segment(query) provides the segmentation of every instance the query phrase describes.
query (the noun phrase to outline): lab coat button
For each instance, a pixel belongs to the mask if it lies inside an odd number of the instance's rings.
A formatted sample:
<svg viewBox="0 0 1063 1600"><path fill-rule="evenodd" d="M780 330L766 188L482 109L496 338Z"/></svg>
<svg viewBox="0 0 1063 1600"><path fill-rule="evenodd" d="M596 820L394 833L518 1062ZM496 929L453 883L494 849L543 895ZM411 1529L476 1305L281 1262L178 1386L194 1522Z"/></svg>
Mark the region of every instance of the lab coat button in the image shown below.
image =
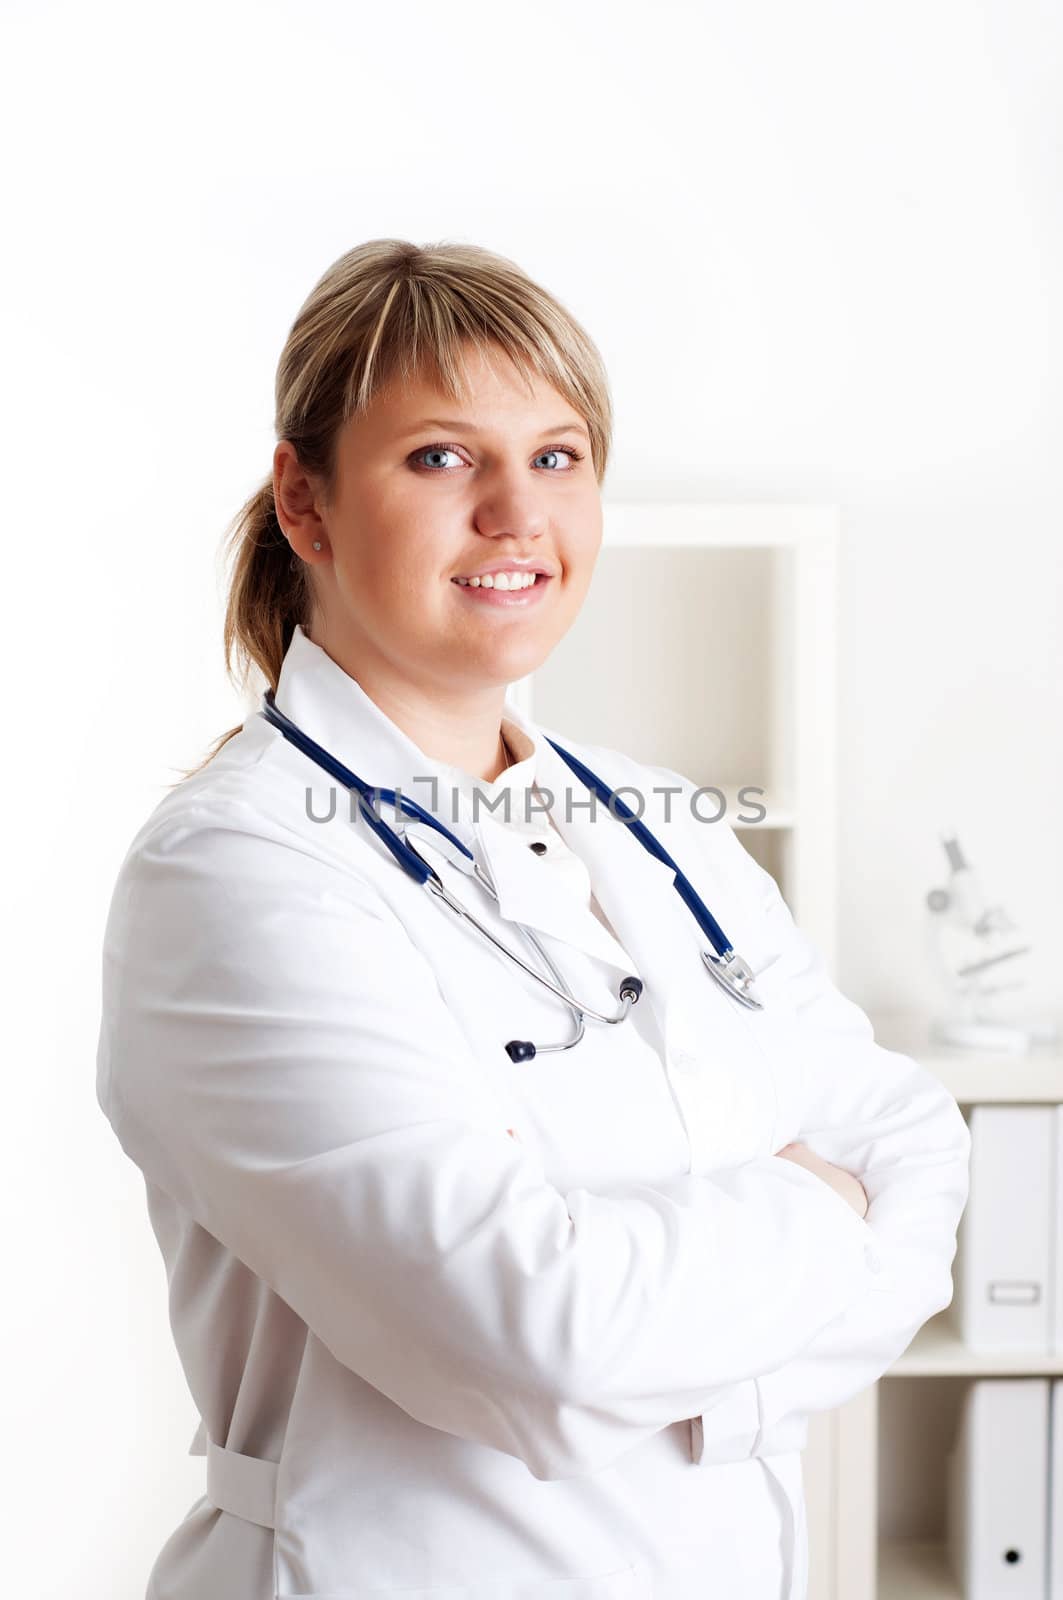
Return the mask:
<svg viewBox="0 0 1063 1600"><path fill-rule="evenodd" d="M536 840L532 842L529 847L533 852L540 856L546 853L548 847L545 842Z"/></svg>
<svg viewBox="0 0 1063 1600"><path fill-rule="evenodd" d="M867 1245L864 1250L864 1257L866 1264L871 1271L876 1273L881 1270L881 1258L879 1253L873 1246Z"/></svg>

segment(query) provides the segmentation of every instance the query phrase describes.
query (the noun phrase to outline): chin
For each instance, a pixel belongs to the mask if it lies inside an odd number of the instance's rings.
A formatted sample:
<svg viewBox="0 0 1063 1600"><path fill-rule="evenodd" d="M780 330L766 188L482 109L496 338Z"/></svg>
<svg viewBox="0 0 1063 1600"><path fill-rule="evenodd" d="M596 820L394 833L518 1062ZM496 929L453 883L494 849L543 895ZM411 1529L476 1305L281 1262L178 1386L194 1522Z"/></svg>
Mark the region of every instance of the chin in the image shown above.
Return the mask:
<svg viewBox="0 0 1063 1600"><path fill-rule="evenodd" d="M537 648L510 652L504 661L500 662L501 681L512 683L538 670L548 658L556 642L552 639Z"/></svg>
<svg viewBox="0 0 1063 1600"><path fill-rule="evenodd" d="M492 657L477 658L474 663L467 654L464 659L465 675L483 686L508 686L538 669L549 654L548 650L530 651L503 651Z"/></svg>

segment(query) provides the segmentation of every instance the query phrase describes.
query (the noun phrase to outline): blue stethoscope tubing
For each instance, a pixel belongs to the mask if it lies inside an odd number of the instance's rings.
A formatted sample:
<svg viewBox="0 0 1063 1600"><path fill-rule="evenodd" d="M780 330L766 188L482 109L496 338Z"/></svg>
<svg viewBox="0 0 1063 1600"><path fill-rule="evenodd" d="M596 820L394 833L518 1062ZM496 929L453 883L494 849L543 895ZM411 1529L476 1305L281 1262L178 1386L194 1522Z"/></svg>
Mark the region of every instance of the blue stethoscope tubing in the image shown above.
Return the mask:
<svg viewBox="0 0 1063 1600"><path fill-rule="evenodd" d="M462 869L476 878L497 901L495 889L463 842L440 821L408 797L392 790L371 788L276 707L273 689L265 690L261 715L281 732L285 738L341 784L358 795L360 814L405 871L440 897L451 909L474 925L503 955L514 961L573 1010L578 1020L578 1033L563 1045L537 1047L539 1051L569 1048L583 1036L583 1014L609 1025L624 1021L644 988L637 976L626 977L620 984L621 1013L609 1017L577 1002L532 930L518 925L561 987L556 987L493 935L448 891L433 868L404 836L403 815L417 820L444 836L460 852ZM594 794L628 822L628 827L647 851L674 870L674 886L702 930L713 944L714 951L701 950L707 971L732 998L749 1009L764 1009L754 989L754 976L675 861L646 826L594 772L551 739L547 740L558 755ZM512 1041L505 1047L513 1060L530 1059L538 1050L528 1041ZM393 805L399 817L399 833L389 827L377 813L372 800Z"/></svg>

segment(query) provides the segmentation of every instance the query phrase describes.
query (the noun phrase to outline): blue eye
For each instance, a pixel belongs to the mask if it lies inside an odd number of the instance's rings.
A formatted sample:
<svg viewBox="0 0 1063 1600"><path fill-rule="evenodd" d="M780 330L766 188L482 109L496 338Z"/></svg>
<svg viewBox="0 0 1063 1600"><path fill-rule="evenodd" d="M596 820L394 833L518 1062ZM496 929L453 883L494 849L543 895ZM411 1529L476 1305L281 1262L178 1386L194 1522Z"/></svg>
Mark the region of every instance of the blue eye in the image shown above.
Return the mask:
<svg viewBox="0 0 1063 1600"><path fill-rule="evenodd" d="M414 462L419 462L422 456L432 455L458 454L460 447L454 444L446 443L436 443L418 450L410 459ZM583 454L572 446L559 444L549 447L540 453L535 459L541 459L546 456L568 455L574 464L583 460ZM454 469L436 466L431 466L424 470L438 475ZM573 470L572 466L562 469L562 473Z"/></svg>
<svg viewBox="0 0 1063 1600"><path fill-rule="evenodd" d="M583 459L582 454L570 446L559 446L550 447L545 451L540 453L540 455L551 455L566 454L571 457L574 463Z"/></svg>
<svg viewBox="0 0 1063 1600"><path fill-rule="evenodd" d="M446 445L432 445L421 450L415 453L414 459L419 461L422 456L429 455L443 455L456 453L454 447ZM432 469L435 470L435 463Z"/></svg>

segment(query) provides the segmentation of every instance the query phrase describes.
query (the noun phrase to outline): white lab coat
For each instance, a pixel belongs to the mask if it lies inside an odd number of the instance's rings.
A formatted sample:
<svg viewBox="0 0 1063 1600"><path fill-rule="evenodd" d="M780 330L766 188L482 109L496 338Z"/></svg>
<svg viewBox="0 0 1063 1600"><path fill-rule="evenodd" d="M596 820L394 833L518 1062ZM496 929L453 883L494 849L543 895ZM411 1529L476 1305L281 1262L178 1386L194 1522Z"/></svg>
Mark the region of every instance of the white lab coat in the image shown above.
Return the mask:
<svg viewBox="0 0 1063 1600"><path fill-rule="evenodd" d="M550 732L614 788L632 784L645 798L644 816L755 972L767 1009L746 1011L712 982L699 956L706 942L673 887L673 874L590 797L538 728L507 702L505 715L533 739L536 781L553 795L552 824L582 863L612 930L556 887L520 831L485 813L452 819L445 787L436 812L494 874L500 905L416 834L440 876L500 938L529 956L513 920L533 926L581 999L612 1012L620 978L637 973L646 991L624 1025L591 1022L576 1047L514 1064L502 1046L515 1036L550 1043L570 1035L570 1013L404 873L336 787L336 816L326 815L332 781L256 713L204 771L167 795L135 836L118 876L106 932L97 1096L124 1150L144 1173L150 1217L167 1267L173 1333L201 1423L191 1449L206 1452L206 1489L162 1548L148 1583L151 1600L690 1600L804 1600L808 1557L799 1459L809 1413L833 1407L876 1381L950 1295L957 1225L967 1197L969 1134L955 1102L928 1069L875 1043L868 1018L836 989L776 888L725 824L698 821L685 777ZM277 705L367 782L430 801L425 775L440 771L302 630L296 630L277 688ZM861 1176L871 1204L865 1221L815 1175L773 1153L795 1139Z"/></svg>

